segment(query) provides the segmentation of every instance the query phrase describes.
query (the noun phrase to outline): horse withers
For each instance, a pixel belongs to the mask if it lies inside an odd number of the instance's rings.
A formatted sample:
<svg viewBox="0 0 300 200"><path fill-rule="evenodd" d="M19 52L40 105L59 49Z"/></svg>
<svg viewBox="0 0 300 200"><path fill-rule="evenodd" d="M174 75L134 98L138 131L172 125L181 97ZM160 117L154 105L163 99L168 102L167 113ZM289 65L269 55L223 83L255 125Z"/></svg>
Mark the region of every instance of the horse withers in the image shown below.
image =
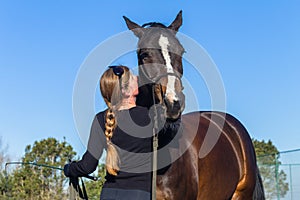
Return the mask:
<svg viewBox="0 0 300 200"><path fill-rule="evenodd" d="M139 38L137 50L139 69L139 75L140 93L137 100L137 104L150 108L157 103L165 109L165 117L173 120L182 116L181 136L175 138L158 152L164 154L166 148L171 156L170 163L162 161L158 163L159 170L157 176L157 182L156 199L184 200L203 199L211 200L238 199L246 200L250 199L261 200L265 199L263 187L256 161L255 151L250 137L247 131L244 127L236 118L229 114L221 112L211 111L198 111L181 115L185 106L185 99L181 79L183 75L182 57L184 49L176 37L176 34L182 24L182 12L180 11L173 22L168 27L160 23L152 22L141 26L124 17L128 28ZM163 135L167 140L169 135Z"/></svg>

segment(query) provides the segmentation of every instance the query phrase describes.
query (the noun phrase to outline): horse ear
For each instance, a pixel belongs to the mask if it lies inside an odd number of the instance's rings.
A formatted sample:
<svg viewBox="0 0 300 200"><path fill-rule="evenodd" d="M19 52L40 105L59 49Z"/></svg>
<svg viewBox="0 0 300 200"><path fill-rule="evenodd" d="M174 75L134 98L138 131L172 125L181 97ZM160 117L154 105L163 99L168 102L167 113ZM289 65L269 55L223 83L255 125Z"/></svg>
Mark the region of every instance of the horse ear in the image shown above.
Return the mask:
<svg viewBox="0 0 300 200"><path fill-rule="evenodd" d="M143 34L143 27L142 27L137 24L133 22L128 18L124 16L123 17L126 23L129 30L131 30L139 39Z"/></svg>
<svg viewBox="0 0 300 200"><path fill-rule="evenodd" d="M181 26L182 24L182 10L180 10L180 11L177 15L175 19L168 27L169 28L177 32Z"/></svg>

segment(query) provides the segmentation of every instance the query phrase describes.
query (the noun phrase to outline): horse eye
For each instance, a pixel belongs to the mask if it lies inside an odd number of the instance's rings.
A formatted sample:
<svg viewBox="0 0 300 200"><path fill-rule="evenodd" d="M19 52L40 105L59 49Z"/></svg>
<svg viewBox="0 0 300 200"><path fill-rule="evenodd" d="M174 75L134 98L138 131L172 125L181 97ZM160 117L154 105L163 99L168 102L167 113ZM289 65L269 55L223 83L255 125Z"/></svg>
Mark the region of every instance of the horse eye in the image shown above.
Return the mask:
<svg viewBox="0 0 300 200"><path fill-rule="evenodd" d="M145 59L150 56L149 55L147 52L146 52L143 53L139 55L140 59Z"/></svg>

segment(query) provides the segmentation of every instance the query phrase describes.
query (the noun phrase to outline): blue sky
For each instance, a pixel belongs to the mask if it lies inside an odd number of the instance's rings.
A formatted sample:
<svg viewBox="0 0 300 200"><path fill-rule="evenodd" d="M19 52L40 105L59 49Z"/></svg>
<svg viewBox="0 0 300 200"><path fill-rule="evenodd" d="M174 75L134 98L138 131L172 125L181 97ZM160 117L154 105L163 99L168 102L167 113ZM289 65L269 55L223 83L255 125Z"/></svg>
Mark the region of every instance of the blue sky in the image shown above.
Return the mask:
<svg viewBox="0 0 300 200"><path fill-rule="evenodd" d="M60 140L65 136L68 141L81 156L86 148L77 133L73 118L72 103L73 88L79 68L84 60L95 47L110 37L127 30L122 17L124 15L140 24L151 21L158 21L168 25L175 17L179 10L183 10L183 25L179 31L192 38L204 48L217 66L223 80L226 93L227 112L231 113L243 123L254 139L271 139L280 151L299 148L300 134L298 126L300 122L300 96L299 89L300 61L299 57L300 47L300 3L296 1L227 1L162 1L154 0L146 2L138 1L84 1L0 1L0 135L4 144L8 144L8 152L15 160L24 154L25 146L48 137L54 137ZM200 109L206 110L210 109L208 92L199 90L199 94L203 96ZM137 65L135 56L133 52L121 61L130 66ZM103 105L95 105L95 112L103 108ZM197 90L197 83L191 83L194 89ZM100 98L98 90L94 97Z"/></svg>

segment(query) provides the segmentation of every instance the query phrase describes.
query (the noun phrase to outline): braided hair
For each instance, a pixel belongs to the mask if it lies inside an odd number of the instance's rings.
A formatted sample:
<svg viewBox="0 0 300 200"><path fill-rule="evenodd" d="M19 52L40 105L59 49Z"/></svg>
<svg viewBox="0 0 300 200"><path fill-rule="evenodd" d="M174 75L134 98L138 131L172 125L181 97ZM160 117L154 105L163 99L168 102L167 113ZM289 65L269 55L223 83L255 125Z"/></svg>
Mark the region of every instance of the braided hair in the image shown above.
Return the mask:
<svg viewBox="0 0 300 200"><path fill-rule="evenodd" d="M105 135L107 144L106 167L109 174L116 176L120 168L119 169L120 164L120 160L116 146L112 143L112 139L114 131L117 125L116 112L120 106L122 101L122 89L127 89L129 82L130 76L130 72L127 66L119 66L124 69L124 73L120 79L117 75L116 76L111 68L105 71L100 80L100 88L102 96L108 108L105 114ZM122 86L122 88L119 87Z"/></svg>

